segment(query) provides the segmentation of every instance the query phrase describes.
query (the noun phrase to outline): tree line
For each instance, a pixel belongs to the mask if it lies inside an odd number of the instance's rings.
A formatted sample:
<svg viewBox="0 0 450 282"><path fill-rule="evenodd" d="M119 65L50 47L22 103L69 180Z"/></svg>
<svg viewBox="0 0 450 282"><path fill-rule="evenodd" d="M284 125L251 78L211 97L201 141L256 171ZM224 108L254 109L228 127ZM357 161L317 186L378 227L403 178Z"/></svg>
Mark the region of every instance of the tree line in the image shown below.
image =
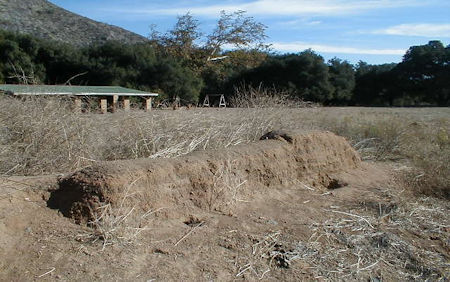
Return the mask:
<svg viewBox="0 0 450 282"><path fill-rule="evenodd" d="M264 44L266 27L241 11L228 14L223 12L212 33L206 36L200 32L198 21L189 14L180 16L172 29L162 34L153 29L147 43L129 44L112 42L80 48L65 44L41 40L30 36L0 31L0 83L32 83L84 85L117 85L160 93L162 98L181 98L184 102L197 103L206 93L222 93L232 96L234 87L241 85L274 87L289 93L295 98L321 103L325 105L402 106L450 106L450 45L445 47L441 41L431 41L424 45L410 47L399 64L371 65L361 61L355 65L337 58L326 61L311 49L299 53L279 55L271 52L269 46Z"/></svg>

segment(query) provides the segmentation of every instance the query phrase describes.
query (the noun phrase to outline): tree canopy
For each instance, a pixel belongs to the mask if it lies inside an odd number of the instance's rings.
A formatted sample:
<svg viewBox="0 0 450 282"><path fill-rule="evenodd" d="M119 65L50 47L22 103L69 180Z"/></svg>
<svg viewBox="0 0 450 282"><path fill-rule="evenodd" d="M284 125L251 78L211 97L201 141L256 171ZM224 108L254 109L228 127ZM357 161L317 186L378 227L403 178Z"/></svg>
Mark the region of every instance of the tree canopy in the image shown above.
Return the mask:
<svg viewBox="0 0 450 282"><path fill-rule="evenodd" d="M40 40L29 36L0 31L0 83L30 83L89 85L118 85L160 93L162 98L178 98L191 103L196 103L202 94L217 93L233 94L234 87L244 84L255 87L262 85L270 88L274 87L289 93L295 97L328 105L401 106L427 105L450 106L450 46L445 46L439 41L431 41L427 44L410 47L399 64L370 65L361 61L355 65L337 58L326 61L311 49L299 53L281 55L273 54L264 49L250 47L250 43L258 45L263 38L264 27L241 12L231 14L223 13L216 30L209 36L206 45L201 45L198 40L202 35L199 31L198 22L189 14L180 17L175 27L164 35L158 35L158 42L141 43L129 45L114 41L82 48L76 48L70 45ZM222 50L223 42L240 44L242 49ZM246 37L245 33L259 29L259 35ZM238 29L243 24L251 24L248 30ZM215 60L210 58L223 58Z"/></svg>
<svg viewBox="0 0 450 282"><path fill-rule="evenodd" d="M449 105L450 97L450 45L446 47L439 41L430 41L427 45L411 46L404 56L402 62L396 67L394 71L397 76L400 83L402 92L401 95L409 97L412 99L432 104L435 103L442 106Z"/></svg>

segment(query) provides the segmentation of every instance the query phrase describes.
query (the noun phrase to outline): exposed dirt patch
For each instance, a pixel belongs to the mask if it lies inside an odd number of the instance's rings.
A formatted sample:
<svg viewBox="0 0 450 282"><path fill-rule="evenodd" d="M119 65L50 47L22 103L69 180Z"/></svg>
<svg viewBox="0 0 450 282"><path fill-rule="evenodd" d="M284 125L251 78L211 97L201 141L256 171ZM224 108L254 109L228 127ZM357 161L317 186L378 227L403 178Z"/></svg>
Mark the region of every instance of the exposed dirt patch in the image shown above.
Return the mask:
<svg viewBox="0 0 450 282"><path fill-rule="evenodd" d="M396 178L393 164L359 162L358 157L341 138L327 133L311 133L293 137L292 143L281 140L266 140L251 146L234 148L224 152L205 152L171 160L103 163L63 178L55 191L56 176L48 177L47 182L29 178L14 179L28 185L1 182L0 215L0 281L54 280L71 281L107 281L116 280L139 281L181 281L280 280L284 281L329 280L395 281L416 280L444 280L449 277L450 241L449 202L444 200L417 197L405 191ZM49 192L54 205L59 205L60 211L46 207ZM328 189L333 180L349 184L335 189ZM83 223L91 219L93 228L75 224L75 219Z"/></svg>

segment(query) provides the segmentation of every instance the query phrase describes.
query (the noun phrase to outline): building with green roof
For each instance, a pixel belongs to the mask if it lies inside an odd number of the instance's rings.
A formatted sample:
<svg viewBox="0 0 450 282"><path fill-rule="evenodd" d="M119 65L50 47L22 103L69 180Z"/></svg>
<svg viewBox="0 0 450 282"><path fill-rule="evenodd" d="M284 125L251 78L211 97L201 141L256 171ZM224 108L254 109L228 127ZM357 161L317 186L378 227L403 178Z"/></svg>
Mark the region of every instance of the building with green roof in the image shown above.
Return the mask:
<svg viewBox="0 0 450 282"><path fill-rule="evenodd" d="M158 97L157 93L148 92L127 88L116 86L77 86L55 85L26 85L0 84L0 92L15 96L68 96L74 99L76 108L81 110L82 104L82 97L97 97L100 101L100 106L103 113L107 112L108 102L112 103L110 108L113 112L117 108L120 100L123 107L126 111L130 109L130 102L129 97L143 97L145 104L145 110L151 110L152 97Z"/></svg>

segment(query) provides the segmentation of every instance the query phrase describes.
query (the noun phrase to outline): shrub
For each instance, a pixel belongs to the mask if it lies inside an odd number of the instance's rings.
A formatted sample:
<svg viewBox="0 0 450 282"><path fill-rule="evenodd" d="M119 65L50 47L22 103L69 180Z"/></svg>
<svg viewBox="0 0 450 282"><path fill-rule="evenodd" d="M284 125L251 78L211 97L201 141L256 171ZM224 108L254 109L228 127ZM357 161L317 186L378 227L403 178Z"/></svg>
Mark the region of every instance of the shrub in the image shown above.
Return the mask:
<svg viewBox="0 0 450 282"><path fill-rule="evenodd" d="M306 102L298 98L295 98L292 94L287 91L281 90L276 89L275 87L269 88L264 87L261 85L257 88L252 87L251 85L246 85L244 84L239 87L235 87L234 95L230 98L230 104L232 107L245 108L268 108L273 107L277 108L290 107L307 107L314 106L314 104L310 102Z"/></svg>

